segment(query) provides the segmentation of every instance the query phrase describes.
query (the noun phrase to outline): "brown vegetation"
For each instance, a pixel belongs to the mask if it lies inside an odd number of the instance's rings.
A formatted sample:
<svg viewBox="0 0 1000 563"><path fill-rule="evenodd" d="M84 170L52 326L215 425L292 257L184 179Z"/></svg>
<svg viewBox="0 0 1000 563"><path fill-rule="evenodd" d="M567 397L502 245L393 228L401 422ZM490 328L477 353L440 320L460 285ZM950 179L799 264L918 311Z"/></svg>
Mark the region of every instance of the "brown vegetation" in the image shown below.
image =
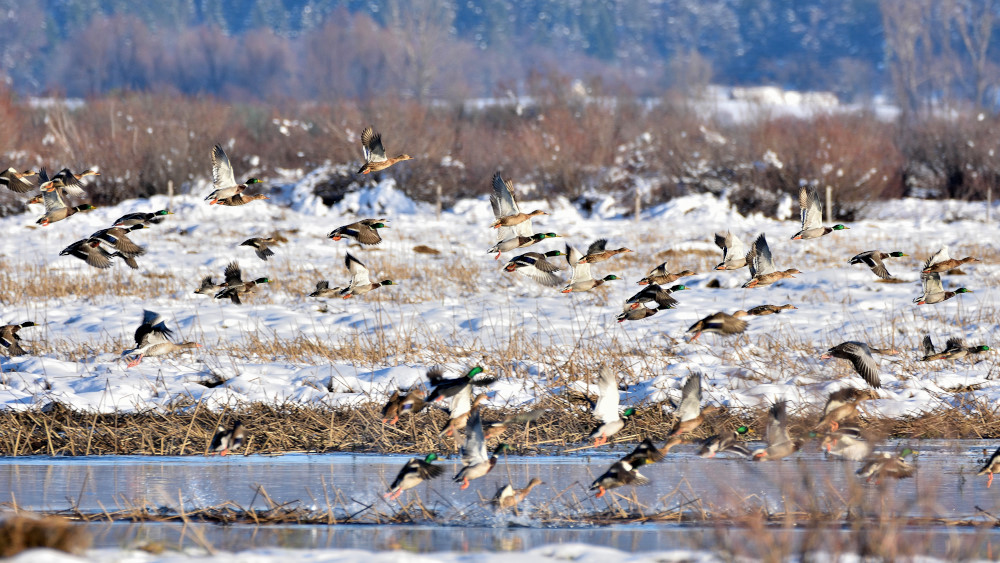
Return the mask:
<svg viewBox="0 0 1000 563"><path fill-rule="evenodd" d="M76 411L55 402L41 409L0 412L0 456L45 455L205 455L216 427L223 419L234 418L245 422L248 432L242 454L276 454L294 452L353 452L414 453L457 450L458 445L450 438L438 438L438 433L449 421L445 411L433 407L413 417L404 417L395 425L384 425L381 416L382 405L368 402L349 407L334 408L286 403L278 405L246 404L227 412L214 412L199 404L179 403L162 412L104 414ZM557 453L587 449L586 436L593 430L594 420L585 405L554 394L531 406L548 409L539 419L527 425L515 425L504 440L514 445L516 454ZM890 419L868 419L867 423L892 437L921 438L1000 438L1000 409L983 401L974 402L957 407L945 407L919 416ZM633 443L647 437L663 442L676 422L665 404L638 404L639 410L626 427L612 442ZM694 437L703 439L715 429L745 425L757 429L750 439L762 440L767 417L767 408L724 409L711 415ZM789 414L791 433L806 436L818 419L818 412L802 411ZM509 409L485 408L484 421L499 420L511 413ZM212 387L217 383L207 379L201 384Z"/></svg>
<svg viewBox="0 0 1000 563"><path fill-rule="evenodd" d="M40 518L18 515L12 515L0 522L0 557L5 558L12 557L26 550L38 548L54 549L81 556L91 543L91 538L81 527L75 526L66 518L55 516Z"/></svg>
<svg viewBox="0 0 1000 563"><path fill-rule="evenodd" d="M91 202L99 205L166 191L170 181L179 193L191 188L184 185L209 176L208 150L215 142L223 142L239 173L266 177L277 168L309 170L326 162L346 165L348 172L335 171L316 190L330 203L373 180L348 173L362 160L358 136L365 125L374 123L383 134L390 151L410 151L416 159L386 171L410 197L433 202L440 187L445 204L457 198L482 195L497 168L518 182L534 183L536 190L521 194L524 199L564 195L585 200L591 193L616 193L629 202L642 184L644 205L659 203L682 193L738 188L731 197L742 211L773 212L781 193L795 196L800 182L832 187L839 219L851 219L867 200L908 194L979 199L1000 176L1000 167L992 156L1000 147L991 134L1000 122L1000 116L929 118L900 125L881 121L868 114L820 114L806 118L761 118L738 124L698 117L691 108L668 97L651 104L628 98L582 98L566 85L568 78L555 73L533 86L534 101L524 108L511 101L478 109L462 102L430 104L388 96L362 102L244 104L233 105L211 100L147 94L125 94L92 99L74 110L59 104L35 109L0 91L0 115L9 126L0 149L25 156L4 163L19 169L42 166L52 169L99 167L103 175L88 182ZM5 191L0 194L0 213L22 211L19 197ZM446 157L457 165L441 166ZM771 152L779 166L764 157Z"/></svg>

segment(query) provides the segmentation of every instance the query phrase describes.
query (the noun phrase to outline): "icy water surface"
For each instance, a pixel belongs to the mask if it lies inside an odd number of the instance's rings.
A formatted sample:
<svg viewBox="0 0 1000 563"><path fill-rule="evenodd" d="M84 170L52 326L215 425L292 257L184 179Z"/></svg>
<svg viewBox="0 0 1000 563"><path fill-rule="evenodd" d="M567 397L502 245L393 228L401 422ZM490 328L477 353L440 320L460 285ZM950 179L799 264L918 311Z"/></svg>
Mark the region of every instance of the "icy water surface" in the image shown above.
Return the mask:
<svg viewBox="0 0 1000 563"><path fill-rule="evenodd" d="M596 523L589 517L617 507L647 514L681 508L692 514L736 514L752 509L838 512L845 507L859 463L825 460L822 454L809 450L785 461L756 463L737 459L701 459L682 447L661 463L641 469L653 482L645 487L616 489L622 495L595 499L588 485L624 452L602 449L589 455L520 457L506 456L492 473L462 492L450 479L460 465L454 456L443 461L446 476L403 494L402 502L418 497L436 514L434 520L412 524L301 525L261 526L201 524L185 529L180 524L90 523L96 546L121 546L137 541L177 542L196 529L219 549L271 546L425 550L433 551L521 550L552 543L575 542L603 545L629 551L680 548L716 548L731 541L754 542L751 531L721 523ZM231 502L243 508L269 508L269 502L343 514L359 512L359 521L371 522L364 512L370 506L387 515L396 511L400 503L387 503L381 496L408 456L329 454L289 456L165 457L7 458L0 461L1 500L28 510L55 511L71 508L94 513L124 509L134 505L190 510ZM884 507L908 516L989 522L1000 513L1000 488L986 489L985 478L974 476L984 449L995 445L975 441L917 443L916 478L883 484L889 495L872 483L855 492L862 515L872 516ZM990 529L908 526L900 532L941 555L958 540L1000 544L1000 534ZM518 514L496 513L486 502L508 478L520 487L533 476L546 483L535 489ZM562 517L555 524L530 517L538 511ZM849 534L849 527L832 527L828 534Z"/></svg>

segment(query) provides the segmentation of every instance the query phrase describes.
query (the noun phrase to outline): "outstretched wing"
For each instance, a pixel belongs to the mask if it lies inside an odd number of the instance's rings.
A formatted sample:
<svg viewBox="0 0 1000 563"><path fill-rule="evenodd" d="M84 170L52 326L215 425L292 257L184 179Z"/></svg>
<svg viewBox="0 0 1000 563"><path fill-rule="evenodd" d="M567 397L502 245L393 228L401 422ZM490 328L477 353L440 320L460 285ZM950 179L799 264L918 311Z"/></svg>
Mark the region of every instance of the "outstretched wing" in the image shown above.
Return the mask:
<svg viewBox="0 0 1000 563"><path fill-rule="evenodd" d="M822 208L819 197L814 186L801 186L799 193L801 222L802 224L802 230L809 230L822 228Z"/></svg>
<svg viewBox="0 0 1000 563"><path fill-rule="evenodd" d="M381 135L373 131L372 127L369 126L364 129L361 136L361 140L365 159L368 162L383 162L387 160L385 150L382 144Z"/></svg>
<svg viewBox="0 0 1000 563"><path fill-rule="evenodd" d="M598 385L599 397L594 406L593 413L597 417L604 423L613 422L620 419L619 412L619 392L616 377L613 371L608 366L603 366L600 371Z"/></svg>
<svg viewBox="0 0 1000 563"><path fill-rule="evenodd" d="M690 375L686 381L682 390L682 396L681 401L676 413L682 422L692 420L696 418L700 415L702 394L701 385L701 374L696 372Z"/></svg>
<svg viewBox="0 0 1000 563"><path fill-rule="evenodd" d="M223 189L233 187L237 185L232 166L229 159L221 145L217 144L213 148L211 156L213 168L213 185L215 189Z"/></svg>

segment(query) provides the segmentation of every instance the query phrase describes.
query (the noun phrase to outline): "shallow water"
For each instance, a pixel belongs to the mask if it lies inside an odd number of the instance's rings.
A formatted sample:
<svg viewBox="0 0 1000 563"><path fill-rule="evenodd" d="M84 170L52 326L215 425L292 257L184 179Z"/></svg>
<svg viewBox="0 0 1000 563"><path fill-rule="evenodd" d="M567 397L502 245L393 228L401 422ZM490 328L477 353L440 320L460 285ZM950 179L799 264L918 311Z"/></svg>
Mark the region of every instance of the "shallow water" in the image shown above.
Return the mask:
<svg viewBox="0 0 1000 563"><path fill-rule="evenodd" d="M653 483L639 488L624 487L598 500L587 489L590 483L625 451L603 449L588 455L523 457L507 455L487 477L474 481L466 492L450 481L460 463L453 457L443 461L446 476L403 494L402 501L418 497L437 514L432 523L381 525L225 526L197 524L209 542L222 550L253 546L324 547L433 551L520 550L551 543L578 542L605 545L628 551L679 548L714 548L731 542L754 543L753 532L717 521L713 524L681 524L665 522L593 524L587 517L618 507L645 514L682 508L693 514L734 514L762 507L769 511L840 511L858 478L853 474L860 463L828 460L819 452L808 450L784 461L756 463L738 459L699 459L691 449L678 448L663 462L641 470ZM323 512L332 507L337 514L362 511L358 520L368 523L364 510L371 504L382 514L392 514L400 503L387 503L381 496L408 456L329 454L292 456L150 457L7 458L0 460L0 483L6 486L0 500L30 510L55 511L76 507L79 511L96 513L142 505L190 510L232 502L243 508L268 508L266 497L276 504L290 503ZM856 488L855 514L873 516L884 510L910 516L993 521L985 513L1000 514L1000 489L986 489L985 478L975 476L984 447L993 450L994 444L975 441L921 441L915 478ZM172 524L90 523L97 546L120 546L142 541L181 542L194 529ZM942 556L958 542L1000 542L1000 531L910 526L902 531ZM494 512L486 501L509 479L521 487L531 477L540 477L546 484L536 488L518 515ZM557 526L530 517L536 510L565 517ZM850 536L850 527L832 527L826 534Z"/></svg>

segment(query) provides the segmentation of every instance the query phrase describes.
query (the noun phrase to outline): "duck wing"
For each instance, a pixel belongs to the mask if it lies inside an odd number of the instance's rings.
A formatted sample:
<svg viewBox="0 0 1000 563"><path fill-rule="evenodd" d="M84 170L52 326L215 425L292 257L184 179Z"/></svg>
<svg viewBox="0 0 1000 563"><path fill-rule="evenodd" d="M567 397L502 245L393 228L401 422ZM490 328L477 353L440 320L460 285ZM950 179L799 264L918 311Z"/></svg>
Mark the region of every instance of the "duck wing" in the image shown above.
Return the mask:
<svg viewBox="0 0 1000 563"><path fill-rule="evenodd" d="M751 278L772 273L776 271L764 233L761 233L754 241L749 252L746 255L746 262L750 268Z"/></svg>
<svg viewBox="0 0 1000 563"><path fill-rule="evenodd" d="M479 408L474 408L471 413L465 431L465 442L461 450L461 458L464 466L471 466L483 463L488 462L489 458L486 441L484 435L481 417Z"/></svg>
<svg viewBox="0 0 1000 563"><path fill-rule="evenodd" d="M696 418L700 415L701 409L702 392L701 385L701 374L697 372L691 374L687 379L682 390L682 398L676 412L682 422L692 420Z"/></svg>
<svg viewBox="0 0 1000 563"><path fill-rule="evenodd" d="M613 371L608 366L604 366L600 369L598 384L599 397L593 408L593 414L604 423L613 422L620 419L619 412L619 392L616 377Z"/></svg>
<svg viewBox="0 0 1000 563"><path fill-rule="evenodd" d="M802 231L822 228L822 207L815 186L801 186L799 192L800 211L802 227Z"/></svg>
<svg viewBox="0 0 1000 563"><path fill-rule="evenodd" d="M345 260L345 264L352 276L350 287L352 288L361 287L371 284L369 274L369 270L358 260L349 253L346 253Z"/></svg>
<svg viewBox="0 0 1000 563"><path fill-rule="evenodd" d="M387 160L386 153L383 146L380 133L375 132L370 126L364 129L361 136L362 147L366 162L383 162Z"/></svg>
<svg viewBox="0 0 1000 563"><path fill-rule="evenodd" d="M217 144L213 148L211 155L213 170L213 185L216 190L222 189L231 188L237 185L232 166L229 159L221 145Z"/></svg>
<svg viewBox="0 0 1000 563"><path fill-rule="evenodd" d="M933 255L929 258L925 264L925 269L930 267L938 263L946 261L951 259L947 245L940 249Z"/></svg>
<svg viewBox="0 0 1000 563"><path fill-rule="evenodd" d="M768 445L772 446L785 443L791 441L787 426L787 418L786 401L782 400L775 403L770 410L766 436Z"/></svg>
<svg viewBox="0 0 1000 563"><path fill-rule="evenodd" d="M225 280L225 284L230 287L234 287L242 285L243 283L241 270L238 262L234 261L228 264L224 272Z"/></svg>

